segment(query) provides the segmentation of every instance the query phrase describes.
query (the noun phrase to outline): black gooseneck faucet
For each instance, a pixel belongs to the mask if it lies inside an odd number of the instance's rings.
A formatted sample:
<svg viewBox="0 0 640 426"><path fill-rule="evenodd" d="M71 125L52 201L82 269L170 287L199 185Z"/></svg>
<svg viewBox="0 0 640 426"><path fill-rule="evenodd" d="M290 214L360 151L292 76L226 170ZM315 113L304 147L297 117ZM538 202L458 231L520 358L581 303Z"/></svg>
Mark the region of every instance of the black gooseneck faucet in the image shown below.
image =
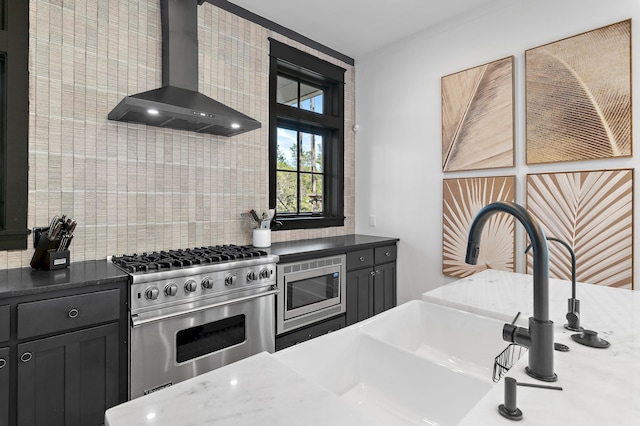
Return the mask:
<svg viewBox="0 0 640 426"><path fill-rule="evenodd" d="M580 323L580 302L576 297L576 257L573 248L566 242L560 239L553 237L547 237L547 240L556 242L564 246L568 250L571 257L571 266L572 296L568 301L568 311L566 315L567 322L564 326L566 329L574 331L582 331L584 330ZM529 251L532 245L529 245L525 251L525 255Z"/></svg>
<svg viewBox="0 0 640 426"><path fill-rule="evenodd" d="M549 270L547 241L544 232L534 217L524 208L517 204L509 202L494 202L481 209L472 222L470 229L465 262L469 264L476 264L478 259L482 230L488 220L494 213L503 212L514 216L524 227L528 234L533 246L533 304L533 316L529 318L529 328L518 327L512 324L505 324L503 330L503 339L529 348L528 365L525 369L528 375L536 379L549 382L556 381L557 377L553 370L554 358L553 323L549 318Z"/></svg>

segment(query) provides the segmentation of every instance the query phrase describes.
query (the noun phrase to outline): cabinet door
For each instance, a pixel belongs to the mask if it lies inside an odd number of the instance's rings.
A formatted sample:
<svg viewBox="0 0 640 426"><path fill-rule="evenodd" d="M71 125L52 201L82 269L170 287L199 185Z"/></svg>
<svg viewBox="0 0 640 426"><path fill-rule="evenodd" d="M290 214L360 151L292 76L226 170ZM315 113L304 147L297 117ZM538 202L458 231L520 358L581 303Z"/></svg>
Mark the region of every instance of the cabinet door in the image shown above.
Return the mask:
<svg viewBox="0 0 640 426"><path fill-rule="evenodd" d="M380 313L395 306L396 304L396 262L375 266L375 275L373 287L373 315Z"/></svg>
<svg viewBox="0 0 640 426"><path fill-rule="evenodd" d="M373 311L373 293L372 289L373 277L373 269L367 268L347 273L347 280L346 287L347 291L346 298L347 296L346 318L347 326L370 317Z"/></svg>
<svg viewBox="0 0 640 426"><path fill-rule="evenodd" d="M0 348L0 426L6 426L9 422L9 403L10 379L9 375L10 365L10 351L9 347Z"/></svg>
<svg viewBox="0 0 640 426"><path fill-rule="evenodd" d="M104 410L118 403L118 323L105 325L20 344L18 346L18 423L22 426L42 425L51 426L91 426L104 424Z"/></svg>

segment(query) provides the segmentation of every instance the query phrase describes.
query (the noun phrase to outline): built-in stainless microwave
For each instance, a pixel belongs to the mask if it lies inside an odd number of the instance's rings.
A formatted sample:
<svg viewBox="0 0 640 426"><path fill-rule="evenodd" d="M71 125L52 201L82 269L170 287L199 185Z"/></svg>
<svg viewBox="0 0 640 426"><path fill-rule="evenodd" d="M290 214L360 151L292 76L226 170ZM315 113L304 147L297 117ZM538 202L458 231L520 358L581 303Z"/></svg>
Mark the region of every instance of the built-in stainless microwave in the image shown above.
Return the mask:
<svg viewBox="0 0 640 426"><path fill-rule="evenodd" d="M276 334L281 334L312 323L344 313L346 309L346 255L337 255L336 256L277 265L277 280L280 293L276 296L277 306L277 315Z"/></svg>

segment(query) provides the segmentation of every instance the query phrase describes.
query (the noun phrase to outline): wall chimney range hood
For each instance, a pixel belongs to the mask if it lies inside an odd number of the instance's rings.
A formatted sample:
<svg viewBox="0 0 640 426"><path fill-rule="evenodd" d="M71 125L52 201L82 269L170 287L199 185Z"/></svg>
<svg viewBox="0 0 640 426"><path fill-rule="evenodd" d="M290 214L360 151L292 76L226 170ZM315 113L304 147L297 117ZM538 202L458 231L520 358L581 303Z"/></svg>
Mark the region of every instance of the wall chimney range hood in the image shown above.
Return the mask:
<svg viewBox="0 0 640 426"><path fill-rule="evenodd" d="M162 38L162 87L126 97L108 114L108 119L211 134L229 137L260 128L261 123L229 107L198 92L198 51L197 28L197 6L205 0L160 0L161 8Z"/></svg>

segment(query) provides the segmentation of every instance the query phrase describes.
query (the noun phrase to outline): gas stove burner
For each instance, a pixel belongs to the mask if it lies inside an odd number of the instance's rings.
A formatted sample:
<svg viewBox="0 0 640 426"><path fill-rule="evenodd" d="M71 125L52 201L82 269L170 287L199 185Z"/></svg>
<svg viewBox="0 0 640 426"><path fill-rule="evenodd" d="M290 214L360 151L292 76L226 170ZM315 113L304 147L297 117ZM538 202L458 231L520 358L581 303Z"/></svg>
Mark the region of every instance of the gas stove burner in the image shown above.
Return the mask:
<svg viewBox="0 0 640 426"><path fill-rule="evenodd" d="M252 246L221 245L155 252L129 255L115 256L112 257L112 262L131 274L139 273L167 271L166 270L185 268L192 266L213 264L268 256L267 252L256 249Z"/></svg>

